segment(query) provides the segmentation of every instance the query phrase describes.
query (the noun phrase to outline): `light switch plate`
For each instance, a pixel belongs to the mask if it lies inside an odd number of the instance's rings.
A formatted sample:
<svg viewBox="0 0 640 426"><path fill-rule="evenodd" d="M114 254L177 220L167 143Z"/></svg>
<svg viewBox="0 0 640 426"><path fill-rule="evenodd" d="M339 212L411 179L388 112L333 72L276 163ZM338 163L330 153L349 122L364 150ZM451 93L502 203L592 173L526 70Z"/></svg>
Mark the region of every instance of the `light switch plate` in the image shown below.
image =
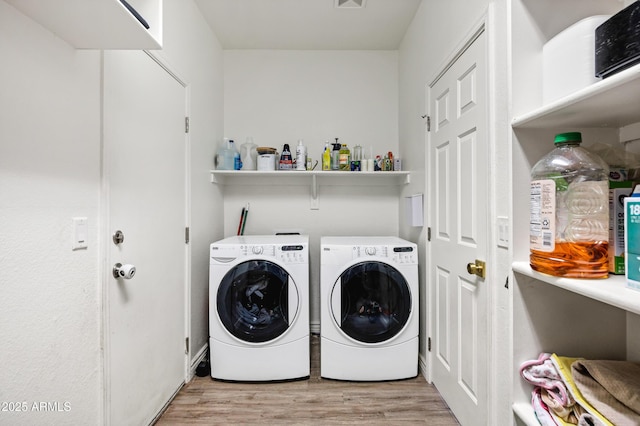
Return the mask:
<svg viewBox="0 0 640 426"><path fill-rule="evenodd" d="M86 249L88 246L88 219L85 217L75 217L71 219L73 224L72 234L73 232L72 241L72 250Z"/></svg>
<svg viewBox="0 0 640 426"><path fill-rule="evenodd" d="M509 248L509 221L508 217L499 216L497 219L498 241L497 246L505 248Z"/></svg>

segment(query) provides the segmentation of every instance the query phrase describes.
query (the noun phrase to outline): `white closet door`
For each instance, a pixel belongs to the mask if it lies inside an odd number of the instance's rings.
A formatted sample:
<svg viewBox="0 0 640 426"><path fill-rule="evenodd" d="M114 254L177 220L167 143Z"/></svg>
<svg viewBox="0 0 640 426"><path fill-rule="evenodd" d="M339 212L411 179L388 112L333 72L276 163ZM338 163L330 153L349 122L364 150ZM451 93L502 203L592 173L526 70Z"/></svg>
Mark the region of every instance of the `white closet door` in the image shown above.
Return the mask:
<svg viewBox="0 0 640 426"><path fill-rule="evenodd" d="M431 129L429 135L432 235L429 279L431 292L430 317L433 330L431 356L433 382L462 425L481 425L487 422L488 320L489 310L487 280L468 272L467 265L476 263L476 259L486 261L487 246L488 186L487 96L485 35L483 31L428 90Z"/></svg>
<svg viewBox="0 0 640 426"><path fill-rule="evenodd" d="M107 421L113 425L148 425L183 383L185 376L185 316L186 248L185 242L186 206L186 143L185 127L186 89L143 51L104 51L104 161L107 214L106 247L106 268L118 263L135 265L137 272L131 279L108 277L105 282L106 314L105 341ZM123 232L125 240L117 245L110 236L118 230Z"/></svg>

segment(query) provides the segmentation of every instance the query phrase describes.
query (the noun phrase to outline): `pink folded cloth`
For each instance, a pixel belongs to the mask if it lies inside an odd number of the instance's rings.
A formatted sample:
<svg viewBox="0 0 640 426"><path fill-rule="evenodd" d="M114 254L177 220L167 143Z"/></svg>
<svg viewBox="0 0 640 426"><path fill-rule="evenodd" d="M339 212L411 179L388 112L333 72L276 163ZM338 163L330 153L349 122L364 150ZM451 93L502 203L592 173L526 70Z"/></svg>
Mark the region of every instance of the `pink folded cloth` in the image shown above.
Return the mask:
<svg viewBox="0 0 640 426"><path fill-rule="evenodd" d="M541 353L537 359L524 362L520 367L520 374L522 378L534 386L538 386L546 390L548 395L554 402L553 406L563 406L574 405L561 376L551 360L551 354L547 353Z"/></svg>

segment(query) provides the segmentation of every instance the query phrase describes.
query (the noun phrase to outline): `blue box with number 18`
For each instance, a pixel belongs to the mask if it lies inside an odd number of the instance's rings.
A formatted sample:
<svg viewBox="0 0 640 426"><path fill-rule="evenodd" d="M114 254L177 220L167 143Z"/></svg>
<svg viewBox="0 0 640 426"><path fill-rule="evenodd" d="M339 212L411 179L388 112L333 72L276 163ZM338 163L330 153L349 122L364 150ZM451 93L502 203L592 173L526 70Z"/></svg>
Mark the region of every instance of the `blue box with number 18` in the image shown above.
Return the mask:
<svg viewBox="0 0 640 426"><path fill-rule="evenodd" d="M625 198L624 206L625 210L625 270L627 281L627 286L635 289L640 290L640 185L636 185L634 190L630 197Z"/></svg>

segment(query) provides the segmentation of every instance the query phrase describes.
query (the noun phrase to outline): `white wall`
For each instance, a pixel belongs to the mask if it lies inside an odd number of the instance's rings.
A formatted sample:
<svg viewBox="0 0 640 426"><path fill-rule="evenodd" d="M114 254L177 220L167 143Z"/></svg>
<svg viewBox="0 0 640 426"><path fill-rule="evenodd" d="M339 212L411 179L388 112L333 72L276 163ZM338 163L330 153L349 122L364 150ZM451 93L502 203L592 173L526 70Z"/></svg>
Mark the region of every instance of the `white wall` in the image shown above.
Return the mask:
<svg viewBox="0 0 640 426"><path fill-rule="evenodd" d="M398 80L396 51L330 51L224 50L225 136L234 139L238 145L244 143L247 136L251 136L258 146L272 146L281 151L285 142L294 150L298 139L304 139L309 155L315 160L319 160L326 140L332 141L337 137L351 148L357 143L368 150L372 146L374 154L398 153Z"/></svg>
<svg viewBox="0 0 640 426"><path fill-rule="evenodd" d="M2 291L0 306L0 361L0 401L28 402L28 413L0 413L0 424L101 424L103 397L101 346L102 278L104 274L100 251L101 146L100 51L76 50L39 25L0 0L0 131L0 287ZM218 187L209 183L216 140L222 136L222 50L192 1L164 0L164 50L160 53L191 86L191 226L192 230L191 251L191 353L192 357L206 345L208 336L208 244L222 237L222 198ZM89 225L88 250L71 251L71 217L87 217ZM32 411L33 402L57 403L60 411Z"/></svg>
<svg viewBox="0 0 640 426"><path fill-rule="evenodd" d="M225 135L241 144L250 135L259 146L273 146L280 151L285 142L293 149L298 139L304 139L309 155L319 161L325 141L338 137L351 148L358 143L367 149L371 146L375 155L391 151L402 158L398 142L398 80L396 51L315 51L231 50L224 52L225 98ZM398 235L400 185L377 187L377 179L364 186L326 186L319 178L319 210L310 210L310 185L246 186L225 186L225 236L236 235L241 208L250 202L250 209L245 234L273 234L276 230L290 229L310 235L311 272L311 319L313 331L318 331L319 317L319 242L322 235Z"/></svg>
<svg viewBox="0 0 640 426"><path fill-rule="evenodd" d="M0 424L97 424L101 416L101 369L99 237L100 161L100 52L76 50L6 4L0 0L0 151L0 339L0 360L0 402L27 402L27 413L0 412ZM89 226L88 250L71 251L72 221L73 216L87 217ZM68 403L69 412L32 411L32 403L57 402L63 411Z"/></svg>
<svg viewBox="0 0 640 426"><path fill-rule="evenodd" d="M492 230L498 216L510 216L510 171L508 167L510 156L508 113L509 99L508 95L509 75L507 67L508 37L507 0L486 0L471 2L463 0L453 0L446 2L433 2L423 1L399 49L399 78L400 82L399 121L400 149L406 157L426 159L412 168L412 181L403 191L403 195L425 192L425 214L429 209L428 197L429 181L426 153L426 137L424 121L419 117L427 112L426 99L427 87L460 47L473 28L491 8L491 19L488 30L490 50L489 63L492 70L490 77L490 95L494 100L490 115L491 160L488 166L491 170L490 218ZM500 373L510 362L511 323L510 290L505 287L505 282L510 270L508 250L499 248L492 244L490 267L495 271L496 281L485 283L492 288L490 299L492 316L491 333L492 339L490 359L496 372ZM421 288L421 335L420 354L422 364L427 360L426 338L429 330L428 316L427 279L429 255L425 232L429 222L425 220L425 229L411 228L402 223L400 229L401 236L417 243L423 259L420 272ZM490 423L501 423L497 420L511 418L510 403L511 371L492 378L490 394L494 395ZM493 243L497 240L493 233L489 238Z"/></svg>

